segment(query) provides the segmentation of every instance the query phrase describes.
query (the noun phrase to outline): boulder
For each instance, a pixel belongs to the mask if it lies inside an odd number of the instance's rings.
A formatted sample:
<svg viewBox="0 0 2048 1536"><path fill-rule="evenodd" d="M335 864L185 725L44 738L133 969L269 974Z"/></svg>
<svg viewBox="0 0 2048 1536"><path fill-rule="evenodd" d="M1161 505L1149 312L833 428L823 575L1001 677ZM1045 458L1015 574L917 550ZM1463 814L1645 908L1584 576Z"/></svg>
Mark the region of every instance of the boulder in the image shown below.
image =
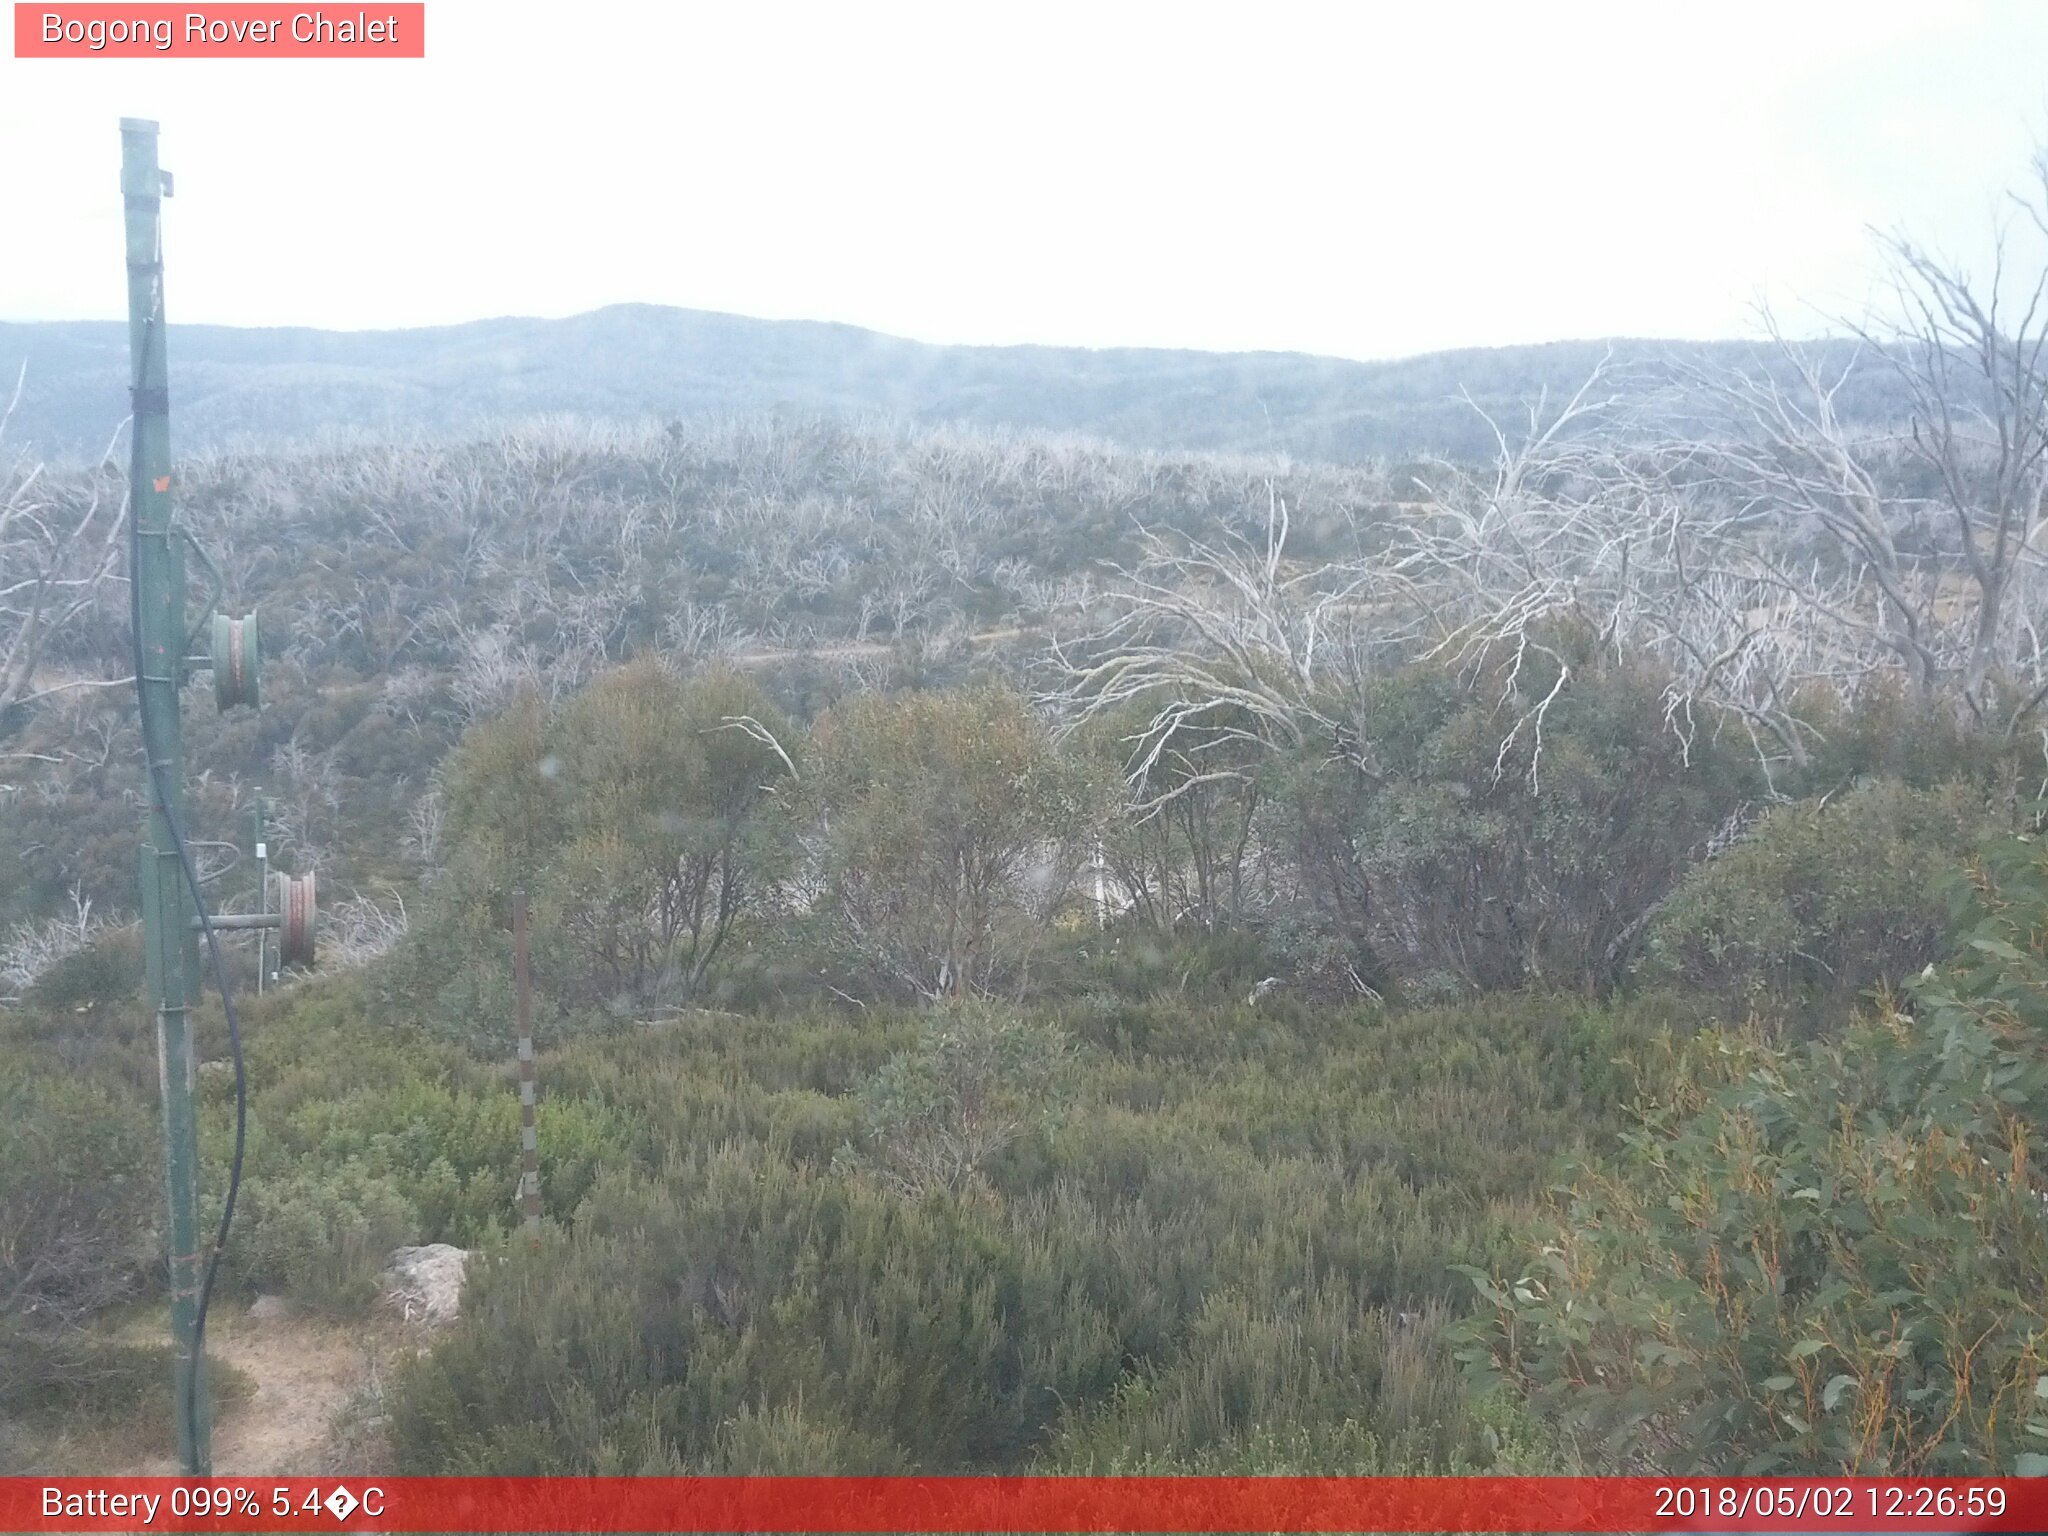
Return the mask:
<svg viewBox="0 0 2048 1536"><path fill-rule="evenodd" d="M454 1320L459 1314L462 1287L469 1255L467 1251L448 1244L439 1243L395 1249L390 1255L383 1276L384 1301L409 1320L438 1324Z"/></svg>

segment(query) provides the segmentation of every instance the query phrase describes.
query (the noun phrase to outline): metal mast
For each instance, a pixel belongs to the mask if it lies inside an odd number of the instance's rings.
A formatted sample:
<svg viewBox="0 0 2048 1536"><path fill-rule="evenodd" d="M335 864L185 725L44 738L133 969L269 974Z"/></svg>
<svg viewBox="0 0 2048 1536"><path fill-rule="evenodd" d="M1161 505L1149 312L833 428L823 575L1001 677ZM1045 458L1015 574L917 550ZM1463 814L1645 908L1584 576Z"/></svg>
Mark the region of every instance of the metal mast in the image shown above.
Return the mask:
<svg viewBox="0 0 2048 1536"><path fill-rule="evenodd" d="M211 1475L210 1406L200 1341L198 1304L203 1265L197 1198L196 1064L188 1009L199 975L196 939L197 901L182 867L173 823L182 825L182 743L179 702L187 648L184 549L173 529L160 200L170 192L170 177L159 169L156 122L121 120L131 354L132 464L130 499L133 598L144 753L149 765L151 809L141 859L141 902L145 931L147 983L156 1007L167 1185L170 1307L174 1352L178 1456L187 1475Z"/></svg>

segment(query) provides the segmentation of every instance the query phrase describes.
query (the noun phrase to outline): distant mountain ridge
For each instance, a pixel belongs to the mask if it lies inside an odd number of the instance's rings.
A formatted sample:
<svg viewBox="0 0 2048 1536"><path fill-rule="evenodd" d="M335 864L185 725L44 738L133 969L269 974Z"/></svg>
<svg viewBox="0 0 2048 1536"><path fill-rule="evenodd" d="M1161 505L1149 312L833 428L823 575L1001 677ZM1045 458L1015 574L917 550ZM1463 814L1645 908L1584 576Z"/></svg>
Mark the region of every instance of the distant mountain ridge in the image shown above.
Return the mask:
<svg viewBox="0 0 2048 1536"><path fill-rule="evenodd" d="M827 322L767 320L647 305L619 305L563 319L497 319L421 329L355 332L172 325L169 345L175 451L276 445L341 429L447 435L550 412L632 421L758 413L889 418L1083 432L1136 448L1271 452L1337 462L1438 452L1466 458L1491 452L1491 436L1460 390L1491 412L1514 415L1541 390L1569 395L1609 350L1640 386L1668 376L1672 358L1737 360L1755 351L1747 343L1576 341L1447 352L1379 363L1296 354L926 344ZM0 379L10 386L25 360L28 380L8 438L42 457L69 459L98 453L126 414L127 328L123 322L0 322ZM1874 385L1865 404L1881 409L1886 392Z"/></svg>

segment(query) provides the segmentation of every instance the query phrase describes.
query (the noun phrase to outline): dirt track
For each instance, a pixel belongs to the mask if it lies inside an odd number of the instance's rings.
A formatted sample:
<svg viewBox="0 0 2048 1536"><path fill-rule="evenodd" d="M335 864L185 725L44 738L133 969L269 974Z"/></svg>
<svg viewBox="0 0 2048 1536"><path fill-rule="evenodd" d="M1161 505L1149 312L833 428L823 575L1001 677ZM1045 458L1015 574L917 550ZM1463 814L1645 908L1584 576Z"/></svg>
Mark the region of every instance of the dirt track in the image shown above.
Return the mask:
<svg viewBox="0 0 2048 1536"><path fill-rule="evenodd" d="M336 1418L372 1377L377 1346L361 1330L349 1331L328 1323L295 1317L256 1320L243 1315L215 1322L209 1327L208 1357L245 1375L254 1385L253 1393L217 1406L213 1437L214 1473L219 1476L314 1475L334 1470ZM166 1456L126 1470L138 1475L170 1475L179 1471L175 1459Z"/></svg>

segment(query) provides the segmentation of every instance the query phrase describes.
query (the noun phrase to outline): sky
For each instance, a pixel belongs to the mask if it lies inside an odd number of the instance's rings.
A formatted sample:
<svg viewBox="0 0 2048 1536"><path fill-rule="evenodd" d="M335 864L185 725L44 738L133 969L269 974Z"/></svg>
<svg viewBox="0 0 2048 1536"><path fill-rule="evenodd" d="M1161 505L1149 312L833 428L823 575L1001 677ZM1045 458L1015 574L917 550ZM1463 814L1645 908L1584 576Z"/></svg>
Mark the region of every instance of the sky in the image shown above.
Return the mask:
<svg viewBox="0 0 2048 1536"><path fill-rule="evenodd" d="M1603 336L1750 337L1762 301L1800 332L1864 310L1878 291L1872 227L1901 228L1959 262L1978 263L2048 127L2048 3L1444 3L998 3L428 0L425 60L0 60L0 319L115 318L123 313L117 119L155 117L178 194L166 208L167 299L173 321L384 329L515 314L559 317L622 301L844 322L929 341L1297 350L1370 360L1449 348Z"/></svg>

